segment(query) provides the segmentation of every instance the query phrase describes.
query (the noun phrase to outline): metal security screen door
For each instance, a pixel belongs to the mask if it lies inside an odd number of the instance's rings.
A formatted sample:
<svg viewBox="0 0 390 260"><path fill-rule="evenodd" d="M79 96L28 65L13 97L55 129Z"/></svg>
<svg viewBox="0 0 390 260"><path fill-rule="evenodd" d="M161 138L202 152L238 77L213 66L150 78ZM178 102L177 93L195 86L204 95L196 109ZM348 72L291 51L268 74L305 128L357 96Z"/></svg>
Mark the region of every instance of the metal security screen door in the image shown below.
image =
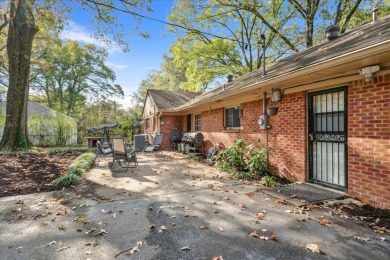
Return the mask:
<svg viewBox="0 0 390 260"><path fill-rule="evenodd" d="M347 97L347 87L333 89L309 94L309 173L310 181L318 182L338 188L343 189L347 189Z"/></svg>

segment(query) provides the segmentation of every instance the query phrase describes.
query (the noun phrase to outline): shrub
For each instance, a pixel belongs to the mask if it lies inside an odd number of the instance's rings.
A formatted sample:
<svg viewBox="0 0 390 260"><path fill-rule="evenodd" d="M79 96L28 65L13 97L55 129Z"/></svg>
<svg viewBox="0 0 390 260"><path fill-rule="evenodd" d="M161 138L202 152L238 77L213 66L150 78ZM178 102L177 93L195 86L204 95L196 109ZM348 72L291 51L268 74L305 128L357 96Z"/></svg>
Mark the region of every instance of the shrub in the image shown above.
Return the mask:
<svg viewBox="0 0 390 260"><path fill-rule="evenodd" d="M72 164L71 166L83 170L83 171L89 169L92 165L95 159L96 155L92 153L85 153L76 158L76 159Z"/></svg>
<svg viewBox="0 0 390 260"><path fill-rule="evenodd" d="M68 168L67 173L67 174L71 175L72 174L79 176L82 176L83 172L83 170L79 168L76 168L72 166L73 167Z"/></svg>
<svg viewBox="0 0 390 260"><path fill-rule="evenodd" d="M277 186L278 182L277 184L277 181L276 181L274 176L263 176L261 180L263 184L269 187L273 187Z"/></svg>
<svg viewBox="0 0 390 260"><path fill-rule="evenodd" d="M238 179L249 179L253 176L252 175L250 172L246 171L240 171L239 173L238 171L236 175Z"/></svg>
<svg viewBox="0 0 390 260"><path fill-rule="evenodd" d="M76 158L76 159L67 170L67 174L55 180L55 185L59 187L68 187L72 185L76 185L81 179L81 177L85 171L91 167L93 163L96 156L95 154L91 153L85 153Z"/></svg>
<svg viewBox="0 0 390 260"><path fill-rule="evenodd" d="M80 180L80 177L78 175L74 174L67 174L63 176L57 179L56 178L55 185L58 187L68 187L72 185L76 185Z"/></svg>
<svg viewBox="0 0 390 260"><path fill-rule="evenodd" d="M248 160L248 171L254 175L265 175L267 172L268 164L269 148L265 146L262 146L257 152L251 145L247 147L250 156Z"/></svg>
<svg viewBox="0 0 390 260"><path fill-rule="evenodd" d="M222 170L231 172L235 172L244 171L246 167L245 158L244 149L246 145L244 141L240 139L237 139L233 145L233 146L226 149L222 151L221 152L216 158L216 166Z"/></svg>

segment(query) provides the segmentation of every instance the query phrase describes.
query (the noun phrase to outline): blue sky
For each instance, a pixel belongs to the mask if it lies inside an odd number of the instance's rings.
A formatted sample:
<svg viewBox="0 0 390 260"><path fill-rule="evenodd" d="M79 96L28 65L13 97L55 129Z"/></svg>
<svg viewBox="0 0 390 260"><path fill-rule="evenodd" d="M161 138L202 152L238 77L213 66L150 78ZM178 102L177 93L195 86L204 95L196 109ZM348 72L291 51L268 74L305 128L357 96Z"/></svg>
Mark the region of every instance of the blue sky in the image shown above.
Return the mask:
<svg viewBox="0 0 390 260"><path fill-rule="evenodd" d="M90 17L80 9L74 8L69 17L69 22L60 36L64 40L69 39L78 41L82 43L93 43L101 47L106 48L109 53L107 64L115 71L117 79L115 83L120 84L124 90L125 94L124 99L115 99L126 108L132 106L130 96L138 87L141 82L146 76L150 70L157 70L162 60L163 54L168 52L169 48L174 42L175 35L167 33L166 25L155 21L143 20L139 30L148 32L152 37L148 40L134 35L127 39L130 43L130 52L126 53L121 52L120 48L116 45L108 46L104 43L98 42L91 36L94 27L90 22ZM149 13L145 12L144 14L151 17L166 21L173 4L173 0L153 0L151 5L153 12ZM123 15L120 19L125 23L135 22L129 15Z"/></svg>

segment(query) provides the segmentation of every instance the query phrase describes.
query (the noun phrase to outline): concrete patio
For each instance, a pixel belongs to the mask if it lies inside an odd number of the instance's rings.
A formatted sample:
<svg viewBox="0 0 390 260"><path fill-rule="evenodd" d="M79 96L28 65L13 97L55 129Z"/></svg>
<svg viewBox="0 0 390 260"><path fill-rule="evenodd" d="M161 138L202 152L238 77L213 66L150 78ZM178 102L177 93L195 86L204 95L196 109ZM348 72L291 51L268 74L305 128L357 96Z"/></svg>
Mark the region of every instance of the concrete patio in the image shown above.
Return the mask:
<svg viewBox="0 0 390 260"><path fill-rule="evenodd" d="M225 259L386 259L389 254L389 236L385 234L376 234L364 221L341 218L334 210L324 207L299 210L290 204L280 204L280 201L264 192L267 188L256 182L239 181L224 173L198 162L188 160L180 154L164 151L164 156L138 153L139 167L122 172L110 172L108 168L109 158L98 158L96 165L87 175L84 182L75 188L57 192L0 198L0 259L210 259L214 256L221 256ZM306 244L317 244L322 254L313 253L306 248ZM256 230L260 239L249 235ZM132 248L132 254L128 255Z"/></svg>

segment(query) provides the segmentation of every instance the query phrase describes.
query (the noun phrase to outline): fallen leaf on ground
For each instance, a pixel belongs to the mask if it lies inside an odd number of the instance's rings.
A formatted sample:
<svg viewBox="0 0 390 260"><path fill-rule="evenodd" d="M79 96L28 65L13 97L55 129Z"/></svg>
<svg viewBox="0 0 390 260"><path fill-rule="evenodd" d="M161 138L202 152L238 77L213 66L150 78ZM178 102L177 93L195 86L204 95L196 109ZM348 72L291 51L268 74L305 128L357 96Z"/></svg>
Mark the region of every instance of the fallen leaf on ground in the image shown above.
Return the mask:
<svg viewBox="0 0 390 260"><path fill-rule="evenodd" d="M74 218L74 221L80 222L84 222L88 221L86 217L84 216L76 216L78 217Z"/></svg>
<svg viewBox="0 0 390 260"><path fill-rule="evenodd" d="M256 231L254 231L251 233L250 234L251 237L259 238L259 234L258 231L254 230Z"/></svg>
<svg viewBox="0 0 390 260"><path fill-rule="evenodd" d="M270 240L277 240L277 237L274 233L272 236L271 234Z"/></svg>
<svg viewBox="0 0 390 260"><path fill-rule="evenodd" d="M45 247L49 247L54 244L56 244L56 241L51 241L53 242L49 242Z"/></svg>
<svg viewBox="0 0 390 260"><path fill-rule="evenodd" d="M326 219L322 219L319 223L324 226L331 227L331 225L330 221Z"/></svg>
<svg viewBox="0 0 390 260"><path fill-rule="evenodd" d="M285 210L286 213L293 213L293 211L291 210Z"/></svg>
<svg viewBox="0 0 390 260"><path fill-rule="evenodd" d="M183 247L182 246L181 250L189 250L191 249L187 246Z"/></svg>
<svg viewBox="0 0 390 260"><path fill-rule="evenodd" d="M281 199L277 199L275 202L275 203L282 204L287 204L287 202L286 201Z"/></svg>
<svg viewBox="0 0 390 260"><path fill-rule="evenodd" d="M82 227L77 227L76 230L78 232L82 232L83 231Z"/></svg>
<svg viewBox="0 0 390 260"><path fill-rule="evenodd" d="M39 227L43 227L48 225L48 222L44 221L41 221L39 225L41 226Z"/></svg>
<svg viewBox="0 0 390 260"><path fill-rule="evenodd" d="M166 231L166 227L165 226L161 226L160 229L160 231Z"/></svg>
<svg viewBox="0 0 390 260"><path fill-rule="evenodd" d="M265 217L265 213L261 212L260 213L256 213L256 217L260 220L261 220Z"/></svg>
<svg viewBox="0 0 390 260"><path fill-rule="evenodd" d="M104 236L102 235L107 234L109 233L104 230L105 229L100 229L102 230L94 235L94 236L98 236L99 235Z"/></svg>
<svg viewBox="0 0 390 260"><path fill-rule="evenodd" d="M262 232L267 232L269 230L265 229L262 229Z"/></svg>
<svg viewBox="0 0 390 260"><path fill-rule="evenodd" d="M70 246L68 246L60 248L56 251L58 252L62 251L66 249L70 248Z"/></svg>
<svg viewBox="0 0 390 260"><path fill-rule="evenodd" d="M200 229L207 229L208 228L205 224L201 224L200 227Z"/></svg>
<svg viewBox="0 0 390 260"><path fill-rule="evenodd" d="M14 203L17 204L24 204L24 201L22 200L18 200Z"/></svg>
<svg viewBox="0 0 390 260"><path fill-rule="evenodd" d="M246 205L244 204L239 204L239 206L241 210L246 209Z"/></svg>
<svg viewBox="0 0 390 260"><path fill-rule="evenodd" d="M151 229L155 229L156 227L156 225L154 224L150 224L149 228Z"/></svg>
<svg viewBox="0 0 390 260"><path fill-rule="evenodd" d="M362 241L367 242L371 239L370 238L366 238L362 237L354 236L354 238L359 240Z"/></svg>
<svg viewBox="0 0 390 260"><path fill-rule="evenodd" d="M384 237L380 237L379 240L384 241L388 240Z"/></svg>
<svg viewBox="0 0 390 260"><path fill-rule="evenodd" d="M223 257L221 256L213 256L211 260L223 260Z"/></svg>
<svg viewBox="0 0 390 260"><path fill-rule="evenodd" d="M95 229L97 228L93 228L90 230L85 232L83 232L87 235L97 230Z"/></svg>
<svg viewBox="0 0 390 260"><path fill-rule="evenodd" d="M292 198L296 198L298 196L295 194L293 194L289 197Z"/></svg>
<svg viewBox="0 0 390 260"><path fill-rule="evenodd" d="M130 251L129 251L127 255L132 255L136 252L139 252L140 251L138 246L133 247Z"/></svg>
<svg viewBox="0 0 390 260"><path fill-rule="evenodd" d="M321 252L319 248L316 244L307 244L306 247L308 249L314 253L321 254Z"/></svg>
<svg viewBox="0 0 390 260"><path fill-rule="evenodd" d="M66 226L63 224L59 224L58 229L61 230L65 231L66 230Z"/></svg>

